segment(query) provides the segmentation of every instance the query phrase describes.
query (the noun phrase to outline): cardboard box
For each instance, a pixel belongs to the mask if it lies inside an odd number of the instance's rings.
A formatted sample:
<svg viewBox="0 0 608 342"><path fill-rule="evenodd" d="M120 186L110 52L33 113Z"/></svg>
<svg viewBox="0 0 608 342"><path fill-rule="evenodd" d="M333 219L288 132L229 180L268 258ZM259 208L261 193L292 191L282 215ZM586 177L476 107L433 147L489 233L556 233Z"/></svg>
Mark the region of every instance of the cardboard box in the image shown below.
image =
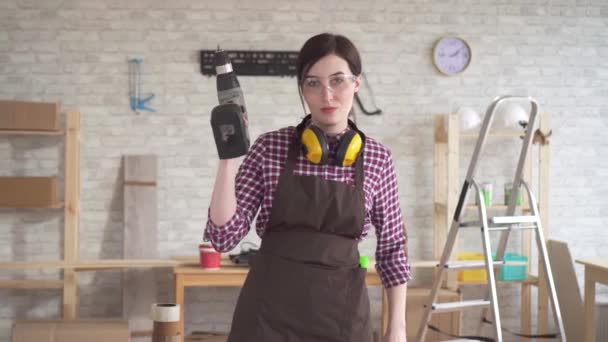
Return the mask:
<svg viewBox="0 0 608 342"><path fill-rule="evenodd" d="M408 341L414 341L421 323L424 307L430 294L430 289L422 288L408 288L407 293L406 324ZM449 313L432 314L431 324L446 332L457 335L461 333L461 322L462 316L461 312L447 312ZM441 290L439 296L438 303L458 301L462 300L462 296L459 292L455 292L446 290ZM454 338L429 330L425 341L442 341L454 339Z"/></svg>
<svg viewBox="0 0 608 342"><path fill-rule="evenodd" d="M13 329L12 342L129 342L130 337L130 333L127 321L119 320L87 320L65 321L58 320L56 321L19 321L14 324Z"/></svg>
<svg viewBox="0 0 608 342"><path fill-rule="evenodd" d="M18 208L25 207L47 207L57 205L58 201L58 181L57 177L0 177L0 207L14 207Z"/></svg>
<svg viewBox="0 0 608 342"><path fill-rule="evenodd" d="M16 101L8 101L0 100L0 129L9 130L30 130L51 131L60 129L59 122L59 103L53 103L32 102Z"/></svg>

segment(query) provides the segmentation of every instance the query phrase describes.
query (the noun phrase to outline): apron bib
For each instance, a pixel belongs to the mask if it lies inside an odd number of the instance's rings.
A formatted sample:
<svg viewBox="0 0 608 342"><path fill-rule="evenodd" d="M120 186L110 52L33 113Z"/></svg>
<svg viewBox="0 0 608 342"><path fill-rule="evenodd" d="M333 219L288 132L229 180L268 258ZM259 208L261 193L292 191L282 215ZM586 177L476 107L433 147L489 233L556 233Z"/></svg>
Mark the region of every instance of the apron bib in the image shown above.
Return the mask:
<svg viewBox="0 0 608 342"><path fill-rule="evenodd" d="M362 234L365 215L365 200L363 188L363 153L359 154L355 166L356 171L355 186L314 176L294 176L293 171L299 152L299 141L290 143L286 166L279 178L268 225L263 236L260 250L253 262L237 302L228 342L372 342L369 301L365 281L366 270L359 267L358 237Z"/></svg>

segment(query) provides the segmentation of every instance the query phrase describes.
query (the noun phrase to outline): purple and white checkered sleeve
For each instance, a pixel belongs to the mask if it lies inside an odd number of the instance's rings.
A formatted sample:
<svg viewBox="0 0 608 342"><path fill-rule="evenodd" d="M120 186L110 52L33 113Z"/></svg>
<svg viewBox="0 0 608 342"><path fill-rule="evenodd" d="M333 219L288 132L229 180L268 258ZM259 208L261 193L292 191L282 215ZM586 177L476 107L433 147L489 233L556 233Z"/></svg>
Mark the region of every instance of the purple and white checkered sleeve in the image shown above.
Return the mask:
<svg viewBox="0 0 608 342"><path fill-rule="evenodd" d="M376 229L377 242L376 253L376 267L385 288L389 288L395 286L408 282L411 277L406 245L407 241L401 212L399 204L399 199L397 177L391 154L389 153L385 163L379 176L379 181L376 196L372 210L371 220Z"/></svg>
<svg viewBox="0 0 608 342"><path fill-rule="evenodd" d="M238 171L236 176L235 187L237 204L237 208L235 213L227 223L221 226L214 224L210 218L209 211L204 236L204 241L210 241L216 250L222 252L226 252L232 250L246 235L250 229L252 221L259 209L263 196L263 180L262 167L264 159L264 152L265 148L262 134L254 143L245 158Z"/></svg>

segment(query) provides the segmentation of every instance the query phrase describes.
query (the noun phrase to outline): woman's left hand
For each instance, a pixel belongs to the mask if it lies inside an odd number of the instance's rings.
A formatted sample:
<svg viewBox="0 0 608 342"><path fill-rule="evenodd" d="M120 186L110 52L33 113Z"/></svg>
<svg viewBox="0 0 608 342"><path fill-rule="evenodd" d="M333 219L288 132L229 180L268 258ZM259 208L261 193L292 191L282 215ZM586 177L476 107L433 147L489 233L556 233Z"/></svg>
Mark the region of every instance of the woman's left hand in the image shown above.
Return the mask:
<svg viewBox="0 0 608 342"><path fill-rule="evenodd" d="M405 329L401 329L393 330L389 329L384 336L382 341L385 342L407 342L406 330Z"/></svg>

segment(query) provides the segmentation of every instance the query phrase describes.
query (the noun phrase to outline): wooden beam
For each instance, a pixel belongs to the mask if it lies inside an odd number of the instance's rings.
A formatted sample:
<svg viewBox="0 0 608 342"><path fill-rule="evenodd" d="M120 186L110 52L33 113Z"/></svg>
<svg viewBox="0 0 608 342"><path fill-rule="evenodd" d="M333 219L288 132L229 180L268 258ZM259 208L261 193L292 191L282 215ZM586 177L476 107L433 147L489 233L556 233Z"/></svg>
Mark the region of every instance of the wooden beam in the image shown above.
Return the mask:
<svg viewBox="0 0 608 342"><path fill-rule="evenodd" d="M64 131L60 130L41 131L25 130L12 130L0 129L0 135L36 135L51 136L55 136L64 135L65 133Z"/></svg>
<svg viewBox="0 0 608 342"><path fill-rule="evenodd" d="M63 258L66 263L74 263L78 261L79 247L79 226L80 200L80 130L81 126L80 115L79 111L68 111L66 117L65 158L65 190L64 195L65 199L64 218L64 253ZM77 318L78 298L78 274L72 269L65 269L64 274L63 309L63 318L69 320Z"/></svg>
<svg viewBox="0 0 608 342"><path fill-rule="evenodd" d="M447 189L446 179L447 167L446 163L447 145L447 137L444 124L445 116L441 115L435 117L435 133L434 137L435 141L434 148L434 193L435 209L434 223L435 227L434 232L434 239L433 258L439 260L446 241L447 230L446 227L448 222L446 213L447 207L446 203L447 199L446 193Z"/></svg>
<svg viewBox="0 0 608 342"><path fill-rule="evenodd" d="M447 118L447 163L446 167L447 177L447 194L446 205L447 207L444 231L444 245L451 225L460 193L460 178L459 174L460 168L460 142L461 136L459 115L456 113L450 113ZM452 290L456 290L458 286L457 272L448 272L446 279L446 287ZM454 251L458 251L458 240L456 240L452 249ZM455 256L452 254L449 260L454 260ZM441 247L442 252L445 247Z"/></svg>
<svg viewBox="0 0 608 342"><path fill-rule="evenodd" d="M447 143L447 128L445 121L447 116L439 114L441 115L435 115L434 137L435 141L439 143Z"/></svg>
<svg viewBox="0 0 608 342"><path fill-rule="evenodd" d="M532 311L531 292L532 287L530 284L522 283L520 297L521 309L520 307L521 314L520 321L522 332L525 334L532 334ZM532 261L532 240L533 242L532 230L523 230L521 233L521 254L528 258L528 262L527 266L528 274L531 269ZM525 181L532 187L534 177L533 173L532 156L532 149L533 145L531 144L527 152L522 176ZM519 196L523 196L522 209L526 208L530 208L529 198L523 194L523 187L519 189ZM522 338L521 341L530 341L530 339Z"/></svg>
<svg viewBox="0 0 608 342"><path fill-rule="evenodd" d="M103 260L83 260L71 263L59 260L57 261L44 261L4 262L0 263L0 270L33 269L63 269L79 271L93 271L109 269L136 268L174 267L187 264L187 262L182 262L177 260L161 259L153 260L149 259L145 260L140 259L136 260L114 259L105 259Z"/></svg>
<svg viewBox="0 0 608 342"><path fill-rule="evenodd" d="M0 288L9 289L63 289L64 282L61 280L48 280L26 279L21 280L0 280Z"/></svg>
<svg viewBox="0 0 608 342"><path fill-rule="evenodd" d="M541 218L541 223L544 235L546 240L550 236L549 217L549 207L550 165L550 144L539 144L539 192L538 201L539 211ZM538 273L539 277L538 298L538 333L548 333L549 297L543 269L540 263L540 257L539 262ZM550 131L550 118L548 113L540 113L540 123L539 128L542 132L546 132Z"/></svg>

